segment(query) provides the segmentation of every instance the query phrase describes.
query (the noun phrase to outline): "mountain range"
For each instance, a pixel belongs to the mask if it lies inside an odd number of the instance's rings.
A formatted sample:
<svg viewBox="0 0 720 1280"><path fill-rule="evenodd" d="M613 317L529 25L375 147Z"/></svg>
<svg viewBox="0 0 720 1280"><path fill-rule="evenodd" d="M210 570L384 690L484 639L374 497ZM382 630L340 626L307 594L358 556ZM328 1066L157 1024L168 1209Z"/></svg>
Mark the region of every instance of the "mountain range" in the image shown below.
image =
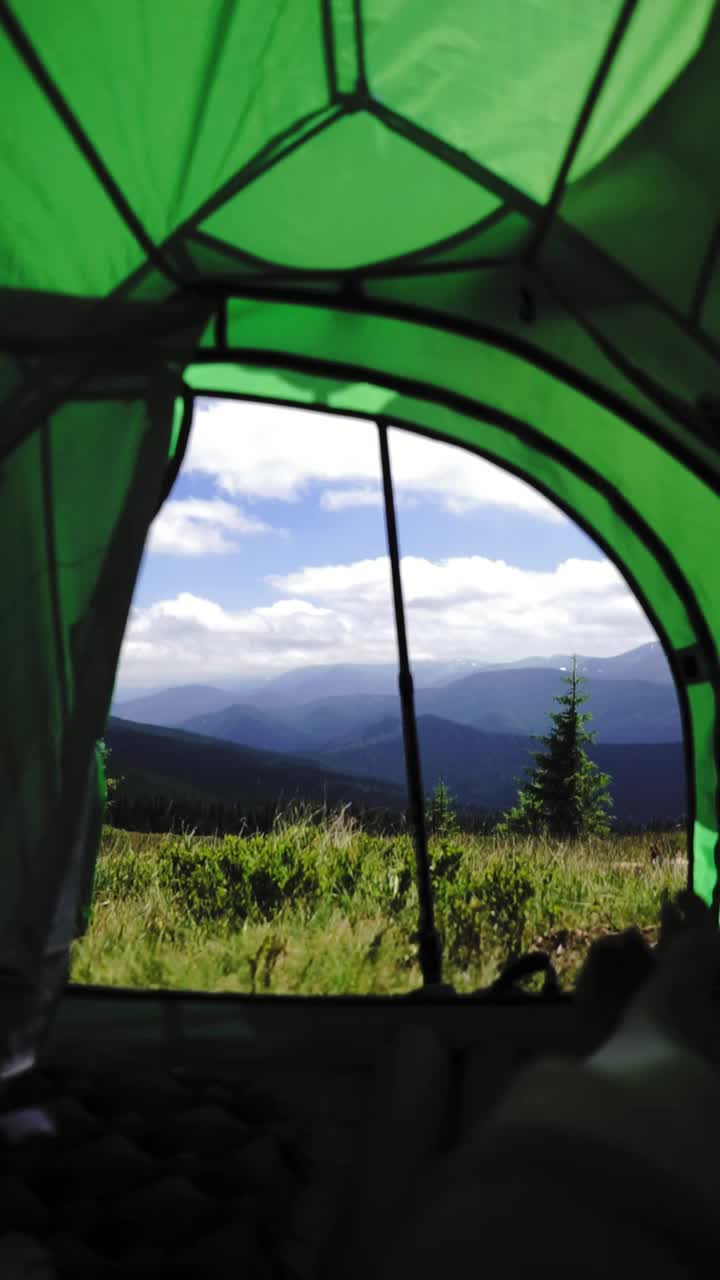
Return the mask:
<svg viewBox="0 0 720 1280"><path fill-rule="evenodd" d="M155 792L262 805L283 795L396 810L404 806L404 759L395 668L339 665L290 672L254 687L247 683L241 694L214 686L194 685L165 690L117 705L107 735L113 758L131 793ZM518 779L529 762L533 735L548 731L548 716L571 658L560 656L494 665L473 662L421 664L416 674L416 703L423 772L427 791L442 776L462 807L504 810L515 801ZM656 642L609 659L581 658L577 664L588 678L589 708L599 738L588 753L611 777L616 817L622 822L637 823L679 817L685 809L683 748L675 689L661 647Z"/></svg>
<svg viewBox="0 0 720 1280"><path fill-rule="evenodd" d="M525 737L484 733L470 727L422 714L417 720L423 776L427 793L442 778L456 798L464 805L481 809L508 809L515 803L518 779L532 762L529 751L535 745ZM683 751L681 742L647 743L639 750L637 744L597 744L588 746L588 756L612 778L610 789L616 816L624 823L644 824L656 819L671 820L684 812L686 802ZM405 777L403 741L399 725L393 721L384 721L365 730L362 740L319 753L314 760L347 775L381 778L401 786Z"/></svg>
<svg viewBox="0 0 720 1280"><path fill-rule="evenodd" d="M114 715L134 722L177 727L253 747L290 752L312 750L354 736L380 720L400 716L396 672L391 666L338 665L290 671L254 689L246 689L242 697L214 686L196 685L178 687L114 705ZM488 733L531 735L545 731L554 696L562 691L562 677L572 660L561 654L541 665L538 658L510 664L420 664L415 676L417 713L465 724ZM662 648L656 642L609 659L581 658L578 665L587 678L594 726L602 742L652 742L679 741L683 735L675 691ZM446 680L450 668L456 678Z"/></svg>
<svg viewBox="0 0 720 1280"><path fill-rule="evenodd" d="M398 812L406 808L404 751L401 731L395 721L383 721L367 729L358 741L310 757L253 749L188 732L136 724L111 718L105 731L114 774L123 778L123 791L131 798L161 795L170 800L219 802L238 805L252 813L274 803L283 807L297 800L333 808L349 804L356 810L381 809ZM442 777L461 808L474 811L508 809L516 801L517 781L530 763L531 741L525 737L489 734L430 716L420 716L418 722L423 775L427 794ZM641 751L633 744L594 744L588 751L594 761L612 777L613 812L619 823L638 824L678 819L685 810L683 747L681 743L646 744Z"/></svg>
<svg viewBox="0 0 720 1280"><path fill-rule="evenodd" d="M277 803L284 805L297 800L337 807L349 802L360 808L386 808L399 811L405 806L404 789L395 783L346 775L317 763L286 756L280 753L260 751L182 731L132 723L110 717L106 729L105 740L110 750L113 774L121 778L124 791L131 797L159 794L171 799L219 801L253 810Z"/></svg>
<svg viewBox="0 0 720 1280"><path fill-rule="evenodd" d="M400 706L398 694L347 694L278 709L249 703L237 704L182 721L183 729L259 748L302 753L346 744L380 721L400 722ZM563 687L556 671L528 669L482 671L441 687L417 690L415 701L418 715L452 721L491 734L530 736L545 732L554 697ZM606 679L593 681L591 702L593 726L602 742L640 743L681 741L681 726L674 688L647 681Z"/></svg>
<svg viewBox="0 0 720 1280"><path fill-rule="evenodd" d="M232 705L252 705L255 709L281 711L336 697L396 695L398 686L396 664L333 664L299 668L265 679L248 677L229 681L226 687L198 684L172 687L134 697L113 700L113 715L138 723L177 726L192 718L223 710ZM528 668L563 673L571 666L572 656L559 654L548 657L530 657L509 663L493 663L470 659L413 663L415 690L438 689L480 672L521 671ZM662 648L658 642L651 642L625 653L607 658L578 657L578 671L593 680L638 680L673 688L672 677Z"/></svg>

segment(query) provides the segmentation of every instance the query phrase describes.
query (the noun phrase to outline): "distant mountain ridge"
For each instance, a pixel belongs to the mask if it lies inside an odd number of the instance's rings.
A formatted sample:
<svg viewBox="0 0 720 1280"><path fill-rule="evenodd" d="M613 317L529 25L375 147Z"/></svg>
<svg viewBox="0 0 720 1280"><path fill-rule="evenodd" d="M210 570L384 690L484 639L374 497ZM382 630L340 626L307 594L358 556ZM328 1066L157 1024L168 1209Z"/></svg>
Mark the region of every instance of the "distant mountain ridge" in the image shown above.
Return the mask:
<svg viewBox="0 0 720 1280"><path fill-rule="evenodd" d="M424 786L428 794L439 779L444 779L460 804L482 809L507 809L513 805L524 769L533 764L529 752L536 744L524 737L499 734L490 734L430 715L417 718ZM684 756L682 742L634 744L591 744L588 755L603 770L610 774L615 817L620 821L641 824L655 819L673 820L684 813L686 805ZM385 722L366 728L361 741L327 750L312 758L344 773L381 777L401 785L405 775L403 740L399 725Z"/></svg>
<svg viewBox="0 0 720 1280"><path fill-rule="evenodd" d="M276 752L256 750L192 733L110 719L106 733L114 774L123 778L123 789L130 797L162 795L172 800L218 801L241 806L249 813L280 803L281 807L297 800L333 808L350 803L354 809L380 809L398 813L406 809L404 754L400 724L388 719L367 727L359 741L301 757ZM440 777L445 779L461 808L496 811L512 806L533 743L526 737L486 733L432 716L420 716L418 722L423 775L427 795ZM619 822L637 824L680 819L686 806L682 743L594 745L588 752L598 765L611 774L615 817Z"/></svg>
<svg viewBox="0 0 720 1280"><path fill-rule="evenodd" d="M325 697L312 702L278 708L256 703L240 704L185 721L183 728L259 748L306 753L354 740L383 719L399 723L400 707L398 694L364 694ZM530 736L546 732L554 697L563 690L562 673L551 669L507 668L482 670L446 685L417 689L415 701L418 715L431 715L488 733ZM674 687L648 681L600 678L589 681L591 722L601 742L662 742L682 740L681 723Z"/></svg>
<svg viewBox="0 0 720 1280"><path fill-rule="evenodd" d="M251 705L234 704L218 711L193 717L183 722L181 727L187 731L235 743L246 745L255 749L289 753L308 751L317 745L315 738L285 720L281 716L266 712Z"/></svg>
<svg viewBox="0 0 720 1280"><path fill-rule="evenodd" d="M556 707L552 699L563 691L562 673L551 669L508 668L479 672L439 689L419 691L416 698L418 713L434 715L488 732L498 733L535 734L547 732L548 713ZM655 682L596 676L588 682L588 710L592 715L592 727L602 742L656 742L680 740L682 736L680 716L674 687Z"/></svg>
<svg viewBox="0 0 720 1280"><path fill-rule="evenodd" d="M579 674L594 679L612 679L616 680L635 679L672 686L672 675L662 647L658 641L653 641L623 653L606 658L577 656L577 667ZM559 654L546 658L530 657L509 663L493 664L494 670L509 670L527 668L548 669L567 671L572 663L572 654Z"/></svg>
<svg viewBox="0 0 720 1280"><path fill-rule="evenodd" d="M112 715L130 722L169 727L181 725L186 719L223 711L231 697L227 691L216 687L198 684L173 687L137 698L113 704Z"/></svg>
<svg viewBox="0 0 720 1280"><path fill-rule="evenodd" d="M210 685L185 685L113 704L113 715L134 722L185 728L261 748L293 751L355 733L386 715L398 715L397 670L394 664L335 664L297 669L269 679L234 681L232 690ZM502 733L536 733L542 731L561 679L572 659L565 654L544 658L529 658L510 663L491 664L468 659L413 664L418 712L458 721L486 731ZM594 726L606 741L659 741L680 739L681 727L674 688L665 656L658 642L653 642L611 658L578 658L579 670L589 677Z"/></svg>
<svg viewBox="0 0 720 1280"><path fill-rule="evenodd" d="M279 753L255 750L195 734L110 718L105 737L111 753L112 771L123 780L123 788L130 796L163 794L171 798L214 801L240 805L251 811L279 802L288 805L298 800L336 808L349 802L360 808L378 808L399 811L405 807L404 789L393 783L361 776L345 776L320 762L290 757Z"/></svg>

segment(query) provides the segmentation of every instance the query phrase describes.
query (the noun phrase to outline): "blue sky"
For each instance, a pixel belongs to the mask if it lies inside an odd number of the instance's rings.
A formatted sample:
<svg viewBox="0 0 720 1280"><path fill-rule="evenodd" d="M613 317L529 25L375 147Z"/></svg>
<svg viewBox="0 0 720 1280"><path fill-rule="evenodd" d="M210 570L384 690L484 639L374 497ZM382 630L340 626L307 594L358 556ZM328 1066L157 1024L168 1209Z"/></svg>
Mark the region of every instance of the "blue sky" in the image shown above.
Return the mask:
<svg viewBox="0 0 720 1280"><path fill-rule="evenodd" d="M117 683L120 692L191 682L216 683L322 661L391 661L395 655L376 432L370 423L269 406L218 401L199 406L182 471L172 494L152 528L136 590ZM411 647L414 657L498 660L570 650L606 656L652 639L651 629L622 580L597 547L577 527L528 486L468 452L402 431L390 433Z"/></svg>

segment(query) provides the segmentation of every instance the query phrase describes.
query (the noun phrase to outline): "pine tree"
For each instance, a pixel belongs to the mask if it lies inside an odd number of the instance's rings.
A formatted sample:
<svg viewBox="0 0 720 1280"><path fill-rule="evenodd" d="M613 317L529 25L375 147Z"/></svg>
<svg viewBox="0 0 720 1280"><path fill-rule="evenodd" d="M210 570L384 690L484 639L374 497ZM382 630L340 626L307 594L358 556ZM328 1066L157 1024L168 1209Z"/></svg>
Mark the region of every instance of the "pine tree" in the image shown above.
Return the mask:
<svg viewBox="0 0 720 1280"><path fill-rule="evenodd" d="M543 749L530 752L536 764L525 772L529 777L519 792L516 806L506 815L498 830L502 833L547 834L556 839L573 839L588 834L608 834L611 820L607 814L613 802L607 792L611 779L588 758L584 747L595 740L596 734L585 727L592 717L579 709L589 696L581 691L586 680L577 673L576 659L573 658L571 673L565 678L566 692L553 698L562 709L549 713L553 726L549 734L538 737Z"/></svg>
<svg viewBox="0 0 720 1280"><path fill-rule="evenodd" d="M457 822L454 805L454 798L451 794L443 778L437 780L431 799L426 811L426 822L431 833L437 835L449 835L457 829Z"/></svg>

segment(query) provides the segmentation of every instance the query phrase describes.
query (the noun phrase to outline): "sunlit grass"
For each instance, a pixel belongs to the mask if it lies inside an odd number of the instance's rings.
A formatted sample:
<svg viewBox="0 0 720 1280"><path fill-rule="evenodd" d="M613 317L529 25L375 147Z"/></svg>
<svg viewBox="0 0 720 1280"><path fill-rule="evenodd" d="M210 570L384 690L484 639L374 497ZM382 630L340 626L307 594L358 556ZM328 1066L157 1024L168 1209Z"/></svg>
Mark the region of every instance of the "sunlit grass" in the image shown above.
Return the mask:
<svg viewBox="0 0 720 1280"><path fill-rule="evenodd" d="M88 931L74 946L72 976L79 983L218 991L331 994L359 993L391 994L410 990L421 983L414 945L417 911L410 838L365 835L345 813L319 823L300 813L278 823L271 835L222 838L136 834L105 828ZM445 977L459 991L470 991L491 981L508 957L531 946L549 950L564 985L571 987L592 939L635 924L654 940L661 901L684 886L687 874L681 834L607 837L569 844L455 833L431 840L438 920L445 941Z"/></svg>

